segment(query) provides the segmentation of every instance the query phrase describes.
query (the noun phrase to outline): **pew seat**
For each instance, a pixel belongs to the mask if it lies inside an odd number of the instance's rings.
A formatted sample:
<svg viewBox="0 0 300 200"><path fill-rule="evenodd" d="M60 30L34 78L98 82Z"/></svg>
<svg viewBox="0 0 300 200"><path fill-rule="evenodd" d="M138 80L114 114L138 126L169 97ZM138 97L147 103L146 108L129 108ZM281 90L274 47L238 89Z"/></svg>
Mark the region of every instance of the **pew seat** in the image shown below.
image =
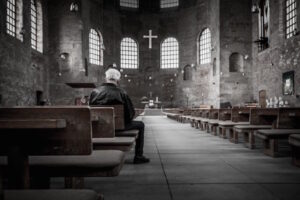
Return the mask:
<svg viewBox="0 0 300 200"><path fill-rule="evenodd" d="M210 129L211 133L214 133L212 134L217 135L217 127L220 121L216 119L210 119L208 122L208 128Z"/></svg>
<svg viewBox="0 0 300 200"><path fill-rule="evenodd" d="M132 137L136 138L138 137L138 133L139 131L135 129L136 130L131 130L117 131L115 132L115 136L118 137Z"/></svg>
<svg viewBox="0 0 300 200"><path fill-rule="evenodd" d="M115 137L113 138L94 138L92 139L93 147L94 150L115 150L126 151L124 152L130 151L135 141L135 137Z"/></svg>
<svg viewBox="0 0 300 200"><path fill-rule="evenodd" d="M293 164L294 164L299 167L300 167L300 134L293 134L289 136L289 142L292 148L292 156Z"/></svg>
<svg viewBox="0 0 300 200"><path fill-rule="evenodd" d="M265 154L270 156L275 157L278 155L278 140L281 139L288 139L290 135L295 134L300 134L300 129L273 129L269 130L258 130L255 134L258 138L262 139L264 144L264 152Z"/></svg>
<svg viewBox="0 0 300 200"><path fill-rule="evenodd" d="M225 139L227 139L227 135L226 134L228 129L230 132L229 136L230 142L233 137L233 127L237 125L247 125L251 123L249 122L235 122L228 120L224 121L220 121L218 125L219 125L219 136Z"/></svg>
<svg viewBox="0 0 300 200"><path fill-rule="evenodd" d="M4 200L66 200L70 199L75 200L99 200L101 199L101 195L99 195L95 192L91 190L5 190L4 193Z"/></svg>
<svg viewBox="0 0 300 200"><path fill-rule="evenodd" d="M272 125L236 125L235 127L234 125L233 137L232 139L234 143L238 143L239 134L243 134L244 141L245 145L251 149L254 149L255 147L255 135L254 135L257 130L262 129L272 129Z"/></svg>
<svg viewBox="0 0 300 200"><path fill-rule="evenodd" d="M31 177L48 179L52 177L76 177L81 178L82 183L84 177L112 177L118 175L124 163L125 159L125 153L121 151L115 150L104 150L100 151L93 151L92 155L58 156L29 156L30 175ZM9 169L7 167L7 161L6 157L1 156L0 159L0 168L4 178ZM75 186L66 182L66 188L72 188L79 186ZM83 184L80 187L84 187Z"/></svg>

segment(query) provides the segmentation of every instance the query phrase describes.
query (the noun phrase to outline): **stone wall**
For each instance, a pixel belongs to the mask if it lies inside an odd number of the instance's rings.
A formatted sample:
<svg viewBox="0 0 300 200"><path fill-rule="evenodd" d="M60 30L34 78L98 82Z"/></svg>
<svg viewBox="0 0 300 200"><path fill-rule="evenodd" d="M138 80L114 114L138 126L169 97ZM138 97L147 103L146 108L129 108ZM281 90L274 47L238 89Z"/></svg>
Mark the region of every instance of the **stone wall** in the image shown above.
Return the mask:
<svg viewBox="0 0 300 200"><path fill-rule="evenodd" d="M270 47L262 52L259 52L257 46L253 44L253 77L252 81L253 85L253 94L255 99L258 100L259 90L266 90L267 98L282 96L286 100L293 106L300 106L300 72L299 68L300 46L300 38L299 34L286 40L285 31L285 0L272 0L270 3L270 28L271 32L270 41ZM291 96L283 96L282 90L282 73L293 70L295 73L295 94ZM253 32L253 38L258 39L258 18L257 14L253 14L252 20ZM300 27L300 20L299 9L300 1L297 0L298 6L298 27ZM253 4L257 3L257 1L253 0Z"/></svg>
<svg viewBox="0 0 300 200"><path fill-rule="evenodd" d="M251 6L259 0L197 0L181 1L179 8L159 10L159 0L146 0L140 1L140 10L132 10L119 7L118 0L59 0L43 1L44 39L44 52L40 53L31 49L30 44L30 1L24 1L24 23L25 33L23 42L6 34L5 29L5 0L1 0L0 13L0 104L5 106L22 105L34 105L36 101L36 91L44 91L44 99L50 99L51 105L72 105L76 97L88 96L92 89L73 89L65 83L91 82L100 85L103 81L106 67L114 62L120 67L120 43L123 37L131 37L138 42L139 52L139 70L123 70L122 74L123 78L121 84L128 92L137 107L143 107L139 100L144 96L154 99L158 97L165 107L196 107L202 104L210 104L218 108L222 102L229 102L233 105L240 105L246 102L258 101L258 94L260 90L267 90L267 97L282 96L282 73L295 70L295 95L283 97L293 105L300 105L299 99L300 89L299 51L300 47L299 34L289 39L285 39L284 17L284 0L271 0L271 27L270 47L260 53L253 41L258 38L257 21L258 15L251 13ZM176 37L179 42L180 54L179 69L160 69L160 47L163 40L169 36ZM105 47L103 66L93 65L89 63L88 41L89 31L92 27L102 33ZM199 50L197 45L200 33L206 28L210 28L212 35L212 62L204 65L198 64ZM236 72L229 72L229 57L234 53L239 53L243 58L244 67L242 71ZM159 38L153 40L153 50L148 49L148 40L142 38L151 29ZM188 80L183 80L183 69L187 66L191 66L192 78ZM72 2L79 3L79 12L70 12L70 6ZM216 70L213 76L213 69L214 64ZM300 6L300 0L297 1Z"/></svg>
<svg viewBox="0 0 300 200"><path fill-rule="evenodd" d="M252 17L251 10L251 0L220 0L220 47L221 51L220 56L221 67L220 74L220 102L230 102L234 106L242 105L243 103L252 101L252 87L251 83L252 71L252 48L252 32L251 21ZM235 53L240 54L244 60L244 65L243 70L236 72L230 72L229 70L230 56Z"/></svg>
<svg viewBox="0 0 300 200"><path fill-rule="evenodd" d="M44 29L43 28L44 34L44 52L42 53L36 51L31 48L30 37L30 1L23 1L23 24L24 30L23 41L11 36L6 33L6 18L4 14L6 11L6 0L1 0L0 11L0 90L1 100L0 105L3 106L28 105L36 105L36 91L41 91L44 93L43 98L48 100L48 63L47 50L48 42L47 44L48 32L47 17L43 17ZM44 16L47 16L47 2L43 2L43 12Z"/></svg>

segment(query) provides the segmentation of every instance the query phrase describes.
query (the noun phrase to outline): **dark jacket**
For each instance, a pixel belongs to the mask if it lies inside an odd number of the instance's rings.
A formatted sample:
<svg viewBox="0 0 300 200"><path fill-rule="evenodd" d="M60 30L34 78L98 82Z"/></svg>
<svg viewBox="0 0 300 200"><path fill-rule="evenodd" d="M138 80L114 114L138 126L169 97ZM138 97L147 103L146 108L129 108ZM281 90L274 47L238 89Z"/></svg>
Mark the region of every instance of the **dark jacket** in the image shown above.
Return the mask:
<svg viewBox="0 0 300 200"><path fill-rule="evenodd" d="M93 90L90 96L90 99L89 104L92 105L114 105L123 104L124 106L124 118L125 124L130 124L134 117L135 113L135 111L132 102L130 98L124 90L111 83L104 83L98 88Z"/></svg>

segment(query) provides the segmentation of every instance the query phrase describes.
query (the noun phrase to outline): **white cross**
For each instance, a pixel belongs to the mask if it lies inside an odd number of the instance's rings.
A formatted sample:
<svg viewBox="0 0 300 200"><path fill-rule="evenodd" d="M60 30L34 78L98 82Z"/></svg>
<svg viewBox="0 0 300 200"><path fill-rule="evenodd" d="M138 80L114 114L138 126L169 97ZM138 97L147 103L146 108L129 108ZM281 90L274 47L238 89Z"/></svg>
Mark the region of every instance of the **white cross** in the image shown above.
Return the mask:
<svg viewBox="0 0 300 200"><path fill-rule="evenodd" d="M152 39L158 38L158 36L152 35L152 30L149 30L149 35L144 35L143 38L145 38L149 39L149 49L152 49Z"/></svg>

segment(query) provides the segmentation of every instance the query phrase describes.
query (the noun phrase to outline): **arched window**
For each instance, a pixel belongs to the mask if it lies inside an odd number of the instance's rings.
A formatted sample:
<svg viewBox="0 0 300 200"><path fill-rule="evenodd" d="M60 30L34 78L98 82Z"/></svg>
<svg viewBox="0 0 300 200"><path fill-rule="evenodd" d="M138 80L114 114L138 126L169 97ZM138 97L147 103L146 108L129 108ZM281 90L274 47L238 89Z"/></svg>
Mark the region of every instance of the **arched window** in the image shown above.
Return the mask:
<svg viewBox="0 0 300 200"><path fill-rule="evenodd" d="M184 70L183 79L185 81L192 80L192 67L189 65L188 65L184 67L183 72Z"/></svg>
<svg viewBox="0 0 300 200"><path fill-rule="evenodd" d="M120 6L123 7L134 8L138 8L139 6L139 0L120 0Z"/></svg>
<svg viewBox="0 0 300 200"><path fill-rule="evenodd" d="M43 30L42 13L42 9L41 2L38 0L31 0L31 47L36 50L40 52L44 51L43 50Z"/></svg>
<svg viewBox="0 0 300 200"><path fill-rule="evenodd" d="M229 59L229 72L244 72L244 60L242 55L238 53L232 53Z"/></svg>
<svg viewBox="0 0 300 200"><path fill-rule="evenodd" d="M132 38L126 37L122 39L121 44L121 68L128 69L137 69L138 67L138 45Z"/></svg>
<svg viewBox="0 0 300 200"><path fill-rule="evenodd" d="M177 39L172 37L169 37L164 40L161 46L161 68L164 69L178 68L179 66L179 45Z"/></svg>
<svg viewBox="0 0 300 200"><path fill-rule="evenodd" d="M160 0L160 8L168 8L175 7L179 6L179 1L177 0Z"/></svg>
<svg viewBox="0 0 300 200"><path fill-rule="evenodd" d="M12 36L17 38L22 41L23 41L23 29L22 31L23 25L23 1L21 0L7 0L6 3L6 14L7 12L6 19L6 33Z"/></svg>
<svg viewBox="0 0 300 200"><path fill-rule="evenodd" d="M286 5L285 3L286 9L286 38L289 38L295 35L297 31L297 5L296 0L286 0Z"/></svg>
<svg viewBox="0 0 300 200"><path fill-rule="evenodd" d="M258 23L259 27L258 28L259 32L258 35L259 39L258 40L258 47L260 51L261 51L269 47L270 29L270 7L269 0L260 0L259 5L259 12Z"/></svg>
<svg viewBox="0 0 300 200"><path fill-rule="evenodd" d="M103 42L101 34L96 31L95 29L91 29L89 35L89 59L91 64L99 65L103 65Z"/></svg>
<svg viewBox="0 0 300 200"><path fill-rule="evenodd" d="M207 27L201 34L199 40L199 52L200 64L207 64L211 62L211 33L209 29Z"/></svg>

